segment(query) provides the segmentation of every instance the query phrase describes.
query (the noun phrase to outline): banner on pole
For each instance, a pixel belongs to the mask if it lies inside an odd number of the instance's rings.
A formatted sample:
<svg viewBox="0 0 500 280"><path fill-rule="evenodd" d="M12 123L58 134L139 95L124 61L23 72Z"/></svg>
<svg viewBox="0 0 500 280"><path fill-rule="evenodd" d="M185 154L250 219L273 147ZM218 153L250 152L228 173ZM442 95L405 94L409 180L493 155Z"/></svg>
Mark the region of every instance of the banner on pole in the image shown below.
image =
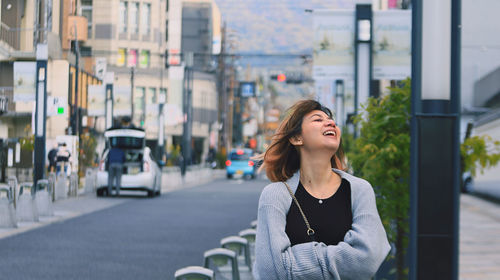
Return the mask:
<svg viewBox="0 0 500 280"><path fill-rule="evenodd" d="M14 62L14 77L13 98L14 102L21 102L36 101L36 62Z"/></svg>
<svg viewBox="0 0 500 280"><path fill-rule="evenodd" d="M335 80L340 79L345 80L354 78L354 34L355 30L354 19L354 11L350 10L327 10L314 12L313 25L314 32L313 51L313 59L314 63L313 70L313 78L316 80Z"/></svg>
<svg viewBox="0 0 500 280"><path fill-rule="evenodd" d="M130 116L132 112L131 111L131 90L130 86L114 86L113 97L113 116Z"/></svg>
<svg viewBox="0 0 500 280"><path fill-rule="evenodd" d="M373 80L379 80L385 79L388 80L403 80L411 76L411 10L392 10L388 11L374 11L373 20Z"/></svg>
<svg viewBox="0 0 500 280"><path fill-rule="evenodd" d="M88 85L88 102L87 115L90 116L104 116L105 114L106 89L104 85Z"/></svg>

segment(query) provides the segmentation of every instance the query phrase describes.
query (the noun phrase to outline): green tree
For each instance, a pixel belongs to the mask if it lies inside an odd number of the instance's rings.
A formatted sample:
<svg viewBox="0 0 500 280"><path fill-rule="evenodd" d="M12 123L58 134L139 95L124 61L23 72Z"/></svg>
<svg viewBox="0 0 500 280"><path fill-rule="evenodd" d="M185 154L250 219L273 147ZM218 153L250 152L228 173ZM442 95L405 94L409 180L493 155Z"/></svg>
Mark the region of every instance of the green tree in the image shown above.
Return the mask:
<svg viewBox="0 0 500 280"><path fill-rule="evenodd" d="M492 137L485 135L480 136L474 136L466 138L461 146L461 153L463 164L463 172L470 172L473 177L476 175L476 169L480 168L479 169L482 174L484 169L492 167L498 164L500 160L500 141L493 141Z"/></svg>
<svg viewBox="0 0 500 280"><path fill-rule="evenodd" d="M87 133L80 136L79 154L78 158L79 162L79 177L83 177L85 173L87 168L93 166L96 154L97 141L93 135L89 133Z"/></svg>
<svg viewBox="0 0 500 280"><path fill-rule="evenodd" d="M403 81L402 87L389 88L391 93L379 99L370 98L367 104L363 106L364 112L355 119L355 123L360 127L360 137L356 139L354 143L348 152L348 158L355 173L369 181L373 186L377 196L377 206L390 242L396 246L396 265L397 279L406 279L408 271L404 266L404 258L408 242L409 225L408 220L409 206L410 148L410 122L411 114L410 110L411 88L410 79Z"/></svg>
<svg viewBox="0 0 500 280"><path fill-rule="evenodd" d="M409 225L408 215L409 211L410 145L411 93L411 82L408 78L398 87L389 88L391 93L379 99L370 98L367 104L363 106L364 112L355 119L355 123L360 126L360 137L354 140L354 144L348 145L346 151L348 158L354 173L366 179L373 185L377 198L377 206L389 239L396 249L396 267L397 279L407 279L408 269L404 264L404 257L406 253L408 243ZM481 170L497 165L500 161L500 141L494 141L488 136L474 136L466 139L460 146L463 163L463 171L469 171L474 177L477 167Z"/></svg>

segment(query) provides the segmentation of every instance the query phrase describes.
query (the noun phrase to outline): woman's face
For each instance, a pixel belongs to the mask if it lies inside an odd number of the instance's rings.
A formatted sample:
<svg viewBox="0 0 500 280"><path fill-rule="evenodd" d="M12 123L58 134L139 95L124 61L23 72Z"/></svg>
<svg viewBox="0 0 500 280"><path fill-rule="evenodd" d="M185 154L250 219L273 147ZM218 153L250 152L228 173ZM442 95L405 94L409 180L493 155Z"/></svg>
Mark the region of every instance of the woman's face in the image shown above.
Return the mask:
<svg viewBox="0 0 500 280"><path fill-rule="evenodd" d="M340 144L341 134L340 128L336 126L335 121L329 117L326 113L320 110L314 110L304 116L302 123L302 132L296 140L296 143L291 143L305 149L314 150L326 150L331 152L334 154L338 149Z"/></svg>

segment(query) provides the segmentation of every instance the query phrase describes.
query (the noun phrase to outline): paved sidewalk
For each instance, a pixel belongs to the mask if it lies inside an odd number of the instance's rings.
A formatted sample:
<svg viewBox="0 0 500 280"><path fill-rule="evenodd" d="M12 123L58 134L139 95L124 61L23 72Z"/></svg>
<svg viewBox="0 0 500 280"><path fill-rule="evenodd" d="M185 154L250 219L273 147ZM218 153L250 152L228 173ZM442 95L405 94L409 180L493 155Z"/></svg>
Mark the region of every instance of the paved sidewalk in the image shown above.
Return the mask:
<svg viewBox="0 0 500 280"><path fill-rule="evenodd" d="M460 221L460 255L459 259L460 269L460 279L465 280L487 280L500 279L500 205L466 194L461 194Z"/></svg>

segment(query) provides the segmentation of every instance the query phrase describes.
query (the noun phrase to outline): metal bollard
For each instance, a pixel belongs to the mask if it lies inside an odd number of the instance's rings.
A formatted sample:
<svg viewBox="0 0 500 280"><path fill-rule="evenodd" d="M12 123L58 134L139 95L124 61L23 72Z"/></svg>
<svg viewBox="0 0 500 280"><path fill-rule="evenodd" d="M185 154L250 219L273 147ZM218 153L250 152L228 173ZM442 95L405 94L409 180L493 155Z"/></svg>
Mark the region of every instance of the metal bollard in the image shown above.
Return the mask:
<svg viewBox="0 0 500 280"><path fill-rule="evenodd" d="M96 184L96 174L95 170L89 168L89 169L86 170L85 180L85 184L84 189L85 193L88 193L95 192Z"/></svg>
<svg viewBox="0 0 500 280"><path fill-rule="evenodd" d="M48 175L49 189L50 187L51 193L51 198L52 202L54 202L56 197L55 195L56 191L56 176L55 172L50 172Z"/></svg>
<svg viewBox="0 0 500 280"><path fill-rule="evenodd" d="M51 197L52 190L50 187L49 181L46 179L39 179L36 185L35 198L35 204L39 215L42 216L53 216L53 213Z"/></svg>
<svg viewBox="0 0 500 280"><path fill-rule="evenodd" d="M13 195L11 190L8 185L1 184L0 187L0 227L17 228L16 214L15 212ZM4 193L6 197L2 197L2 193Z"/></svg>
<svg viewBox="0 0 500 280"><path fill-rule="evenodd" d="M14 176L9 176L7 180L13 198L13 202L14 208L16 208L17 198L17 191L18 181L16 177Z"/></svg>
<svg viewBox="0 0 500 280"><path fill-rule="evenodd" d="M67 198L68 190L68 180L66 174L62 172L61 171L57 177L56 176L55 187L55 199L58 200L63 198Z"/></svg>
<svg viewBox="0 0 500 280"><path fill-rule="evenodd" d="M19 196L17 208L17 217L18 221L35 222L39 222L39 217L37 209L34 198L35 190L32 182L24 182L20 183L19 192Z"/></svg>
<svg viewBox="0 0 500 280"><path fill-rule="evenodd" d="M76 197L78 193L78 185L79 185L78 181L78 177L77 173L73 172L72 174L71 172L70 179L69 192L69 196L73 196Z"/></svg>

